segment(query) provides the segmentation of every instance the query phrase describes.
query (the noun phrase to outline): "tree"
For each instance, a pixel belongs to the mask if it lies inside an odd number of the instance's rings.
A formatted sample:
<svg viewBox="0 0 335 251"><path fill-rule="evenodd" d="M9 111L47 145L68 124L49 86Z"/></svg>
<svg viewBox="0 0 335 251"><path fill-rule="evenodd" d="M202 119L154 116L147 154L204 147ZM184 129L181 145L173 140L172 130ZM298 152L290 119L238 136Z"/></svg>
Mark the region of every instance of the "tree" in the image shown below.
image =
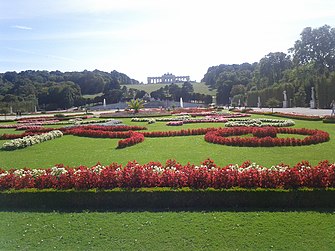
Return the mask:
<svg viewBox="0 0 335 251"><path fill-rule="evenodd" d="M292 64L291 60L289 56L282 52L277 52L273 53L270 53L261 59L258 65L257 70L260 74L256 75L262 82L266 81L265 86L273 85L274 83L278 83L283 77L283 75L284 71L291 68Z"/></svg>
<svg viewBox="0 0 335 251"><path fill-rule="evenodd" d="M110 89L112 90L108 90L107 93L106 92L104 96L103 94L103 98L105 98L108 103L117 103L121 101L123 97L123 93L121 89Z"/></svg>
<svg viewBox="0 0 335 251"><path fill-rule="evenodd" d="M216 95L217 99L217 104L222 105L230 104L229 103L229 94L230 96L231 87L226 84L223 84L218 87Z"/></svg>
<svg viewBox="0 0 335 251"><path fill-rule="evenodd" d="M273 109L274 107L278 107L279 103L280 105L280 101L278 101L278 100L274 98L271 98L266 101L266 105L270 108L272 108L272 112L273 114Z"/></svg>
<svg viewBox="0 0 335 251"><path fill-rule="evenodd" d="M294 63L297 65L301 64L302 65L310 63L314 63L315 67L320 74L322 74L328 71L335 71L335 29L330 27L329 25L324 25L324 26L314 29L307 27L302 31L300 40L296 41L293 48L290 48L290 52L294 53L293 57Z"/></svg>
<svg viewBox="0 0 335 251"><path fill-rule="evenodd" d="M138 113L140 109L144 108L144 101L139 99L134 99L130 100L128 103L127 101L128 107L128 108L134 110L134 113Z"/></svg>
<svg viewBox="0 0 335 251"><path fill-rule="evenodd" d="M295 106L301 107L305 107L306 105L306 92L304 86L300 86L298 90L294 95L294 102Z"/></svg>

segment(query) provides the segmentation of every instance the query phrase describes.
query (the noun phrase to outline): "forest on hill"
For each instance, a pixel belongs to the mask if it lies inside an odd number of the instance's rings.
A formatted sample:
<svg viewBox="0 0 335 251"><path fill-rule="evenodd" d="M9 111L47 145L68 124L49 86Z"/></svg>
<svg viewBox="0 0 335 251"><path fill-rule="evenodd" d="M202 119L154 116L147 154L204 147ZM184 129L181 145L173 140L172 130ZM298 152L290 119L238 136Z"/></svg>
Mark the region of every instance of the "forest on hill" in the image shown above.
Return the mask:
<svg viewBox="0 0 335 251"><path fill-rule="evenodd" d="M206 83L210 88L217 90L217 103L223 105L232 103L237 104L238 101L245 103L249 106L257 106L258 98L260 99L263 107L270 98L275 98L279 104L283 102L283 91L286 91L288 100L290 106L306 107L310 105L313 87L315 91L316 108L328 108L332 100L335 99L335 29L327 25L323 26L318 28L305 27L300 35L300 39L295 42L292 48L288 48L288 54L281 52L271 52L262 58L259 62L228 65L224 64L216 66L209 67L202 81Z"/></svg>
<svg viewBox="0 0 335 251"><path fill-rule="evenodd" d="M28 70L17 73L16 71L0 73L0 109L8 110L10 105L13 111L33 111L35 106L42 110L65 109L75 106L81 106L93 103L101 102L101 98L108 98L111 102L114 101L118 102L117 98L120 94L125 92L126 88L121 89L121 85L134 84L139 84L139 81L132 79L125 74L114 71L109 73L97 70L91 71L74 72L46 71L38 71ZM83 95L98 93L103 93L103 96L92 99L83 97Z"/></svg>
<svg viewBox="0 0 335 251"><path fill-rule="evenodd" d="M18 73L14 71L0 74L0 113L4 114L17 111L26 112L30 112L36 109L44 111L45 110L67 109L73 107L84 107L92 105L102 104L104 99L108 104L129 101L132 99L145 99L149 101L150 99L179 101L181 97L187 102L193 101L208 104L212 102L212 96L194 92L193 85L189 82L184 82L181 86L173 83L168 85L162 86L149 93L140 89L132 88L140 85L139 81L132 79L125 74L114 70L110 73L97 70L80 72L38 71L27 70Z"/></svg>

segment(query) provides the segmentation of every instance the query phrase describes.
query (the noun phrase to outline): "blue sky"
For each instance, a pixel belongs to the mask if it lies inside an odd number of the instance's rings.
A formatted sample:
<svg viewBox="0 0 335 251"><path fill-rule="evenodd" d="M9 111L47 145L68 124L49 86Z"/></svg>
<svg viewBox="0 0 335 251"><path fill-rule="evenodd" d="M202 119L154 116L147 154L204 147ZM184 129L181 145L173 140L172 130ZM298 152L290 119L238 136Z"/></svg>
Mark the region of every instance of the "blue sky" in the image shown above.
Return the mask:
<svg viewBox="0 0 335 251"><path fill-rule="evenodd" d="M244 0L198 0L194 1L188 0L0 0L0 72L28 70L46 70L77 71L97 69L110 72L116 70L145 83L148 76L160 76L168 71L178 75L190 75L191 79L199 82L210 66L221 64L229 64L258 61L268 53L280 51L287 53L288 48L292 47L305 26L316 28L326 24L335 27L335 0L256 0L252 1Z"/></svg>

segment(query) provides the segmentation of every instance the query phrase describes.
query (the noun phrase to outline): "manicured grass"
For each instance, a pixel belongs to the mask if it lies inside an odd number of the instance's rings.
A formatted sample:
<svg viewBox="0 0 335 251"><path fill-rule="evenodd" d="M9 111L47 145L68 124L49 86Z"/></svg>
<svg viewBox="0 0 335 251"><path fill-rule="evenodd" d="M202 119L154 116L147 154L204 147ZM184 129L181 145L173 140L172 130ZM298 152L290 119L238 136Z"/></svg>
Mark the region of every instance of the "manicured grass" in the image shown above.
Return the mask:
<svg viewBox="0 0 335 251"><path fill-rule="evenodd" d="M203 135L199 136L193 136L162 138L146 138L143 143L123 149L116 149L118 139L98 139L72 136L68 135L61 138L46 142L23 149L12 151L0 151L0 167L8 169L13 167L18 168L26 167L39 168L50 167L56 164L61 163L71 166L87 165L91 166L95 164L99 161L103 164L109 164L115 162L125 164L129 161L136 160L142 164L152 161L160 161L164 163L169 159L175 159L184 165L188 162L198 164L207 158L212 158L218 165L239 164L246 160L250 160L259 164L267 166L275 165L283 162L287 164L293 165L303 160L307 160L316 165L319 161L327 159L333 162L335 161L335 156L334 152L335 146L335 125L322 123L322 121L308 121L296 120L295 127L300 128L304 127L307 128L324 130L330 133L331 141L315 145L290 147L236 147L212 144L205 141ZM130 122L130 119L123 119L124 123L130 125L139 125L146 126L151 131L174 130L178 130L190 128L211 127L217 127L224 125L220 123L186 124L179 127L172 127L166 126L164 122L157 122L154 124L150 124L138 122ZM0 133L18 133L11 129L1 129ZM300 134L295 137L301 138ZM0 144L3 144L3 139Z"/></svg>
<svg viewBox="0 0 335 251"><path fill-rule="evenodd" d="M285 212L281 210L270 212L259 211L247 212L168 212L88 212L68 213L54 212L48 213L26 212L0 212L0 250L335 250L335 216L334 212L313 211ZM217 164L240 163L248 159L264 165L273 165L281 162L294 164L302 160L308 160L315 164L324 158L335 162L335 127L331 124L309 121L296 120L296 128L322 129L330 133L331 141L322 144L299 147L277 147L265 148L233 147L211 144L204 141L203 136L197 136L162 138L146 138L143 143L124 149L116 149L118 139L101 139L67 136L30 147L10 152L0 151L0 167L6 168L15 167L50 167L57 163L63 163L70 166L93 165L99 161L104 164L115 162L125 163L129 160L136 160L142 164L154 160L164 162L171 157L182 163L192 162L197 164L209 157L214 159ZM151 124L130 122L130 119L123 119L124 123L130 125L145 125L151 131L224 126L221 124L188 124L181 127L168 127L162 122ZM11 129L0 129L0 133L22 133Z"/></svg>
<svg viewBox="0 0 335 251"><path fill-rule="evenodd" d="M335 214L324 212L266 212L256 211L254 212L122 212L108 212L104 213L94 212L70 213L60 213L56 212L48 213L0 212L1 221L0 228L0 250L7 250L155 250L335 250Z"/></svg>
<svg viewBox="0 0 335 251"><path fill-rule="evenodd" d="M143 90L147 92L147 93L151 93L153 91L157 90L162 87L169 84L144 84L142 85L126 85L127 89L131 88L139 90ZM216 90L209 90L208 86L203 83L191 83L193 84L194 92L208 95L216 95ZM182 87L183 83L175 83L180 87Z"/></svg>

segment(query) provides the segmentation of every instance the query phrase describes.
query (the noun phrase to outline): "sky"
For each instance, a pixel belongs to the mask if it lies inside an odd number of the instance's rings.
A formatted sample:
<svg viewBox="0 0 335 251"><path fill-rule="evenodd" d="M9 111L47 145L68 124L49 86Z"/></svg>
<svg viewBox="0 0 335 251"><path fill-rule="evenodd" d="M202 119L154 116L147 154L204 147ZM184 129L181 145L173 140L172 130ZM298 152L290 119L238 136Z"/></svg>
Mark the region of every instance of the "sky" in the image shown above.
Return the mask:
<svg viewBox="0 0 335 251"><path fill-rule="evenodd" d="M335 0L329 0L178 0L0 0L0 72L30 70L67 71L100 70L108 72L115 70L126 74L130 77L146 84L148 77L160 76L166 73L172 73L177 76L190 76L191 80L200 81L209 67L221 64L236 64L257 62L270 52L281 52L288 53L288 49L292 47L305 27L317 28L327 24L335 28Z"/></svg>

